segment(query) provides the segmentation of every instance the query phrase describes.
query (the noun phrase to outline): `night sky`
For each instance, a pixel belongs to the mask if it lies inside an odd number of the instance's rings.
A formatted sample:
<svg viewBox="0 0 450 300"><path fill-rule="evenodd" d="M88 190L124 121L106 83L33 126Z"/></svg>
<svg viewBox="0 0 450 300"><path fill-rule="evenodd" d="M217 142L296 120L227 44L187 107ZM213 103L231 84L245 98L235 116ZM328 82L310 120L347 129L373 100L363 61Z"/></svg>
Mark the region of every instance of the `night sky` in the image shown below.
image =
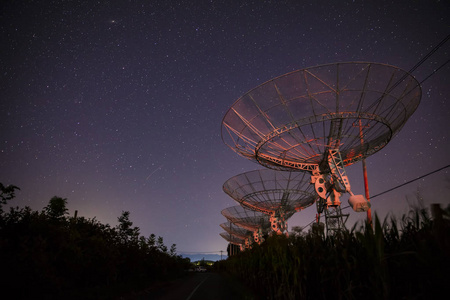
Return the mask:
<svg viewBox="0 0 450 300"><path fill-rule="evenodd" d="M450 33L450 5L448 1L326 1L311 1L2 1L0 12L0 134L0 182L21 187L11 205L41 210L54 195L67 198L70 215L75 213L115 226L122 211L130 211L131 220L147 238L152 233L163 237L166 245L177 244L177 253L198 252L218 252L226 249L227 243L219 234L226 219L220 213L222 209L237 204L221 190L223 183L233 176L263 167L238 156L221 141L221 123L226 111L245 92L274 77L299 69L336 62L363 61L391 64L408 71ZM450 164L450 66L446 65L422 84L422 100L419 107L400 132L386 147L367 159L370 193L374 195ZM435 202L449 205L450 168L371 200L372 209L383 218L388 212L403 213L414 200L416 191L420 190L426 205ZM420 82L449 58L449 41L412 73ZM364 194L361 162L346 168L354 194ZM314 206L294 215L288 222L289 226L304 226L313 220L316 212ZM351 212L350 223L363 219L365 214Z"/></svg>

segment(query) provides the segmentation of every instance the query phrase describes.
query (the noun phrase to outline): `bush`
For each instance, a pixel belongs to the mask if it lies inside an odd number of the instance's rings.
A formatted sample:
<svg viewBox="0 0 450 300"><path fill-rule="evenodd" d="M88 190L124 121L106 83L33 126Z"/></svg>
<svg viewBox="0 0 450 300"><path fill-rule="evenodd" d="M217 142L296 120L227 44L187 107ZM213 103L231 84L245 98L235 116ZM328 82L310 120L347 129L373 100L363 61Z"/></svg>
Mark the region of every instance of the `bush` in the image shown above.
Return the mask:
<svg viewBox="0 0 450 300"><path fill-rule="evenodd" d="M3 271L0 279L6 294L14 295L16 299L36 298L53 299L104 299L147 286L153 281L169 279L183 274L190 262L175 254L175 244L169 253L161 238L152 235L148 238L139 235L139 228L132 226L128 212L124 212L119 219L119 224L115 229L94 219L87 219L83 217L67 218L66 199L54 197L42 212L33 211L29 208L11 208L9 212L0 214L0 248Z"/></svg>

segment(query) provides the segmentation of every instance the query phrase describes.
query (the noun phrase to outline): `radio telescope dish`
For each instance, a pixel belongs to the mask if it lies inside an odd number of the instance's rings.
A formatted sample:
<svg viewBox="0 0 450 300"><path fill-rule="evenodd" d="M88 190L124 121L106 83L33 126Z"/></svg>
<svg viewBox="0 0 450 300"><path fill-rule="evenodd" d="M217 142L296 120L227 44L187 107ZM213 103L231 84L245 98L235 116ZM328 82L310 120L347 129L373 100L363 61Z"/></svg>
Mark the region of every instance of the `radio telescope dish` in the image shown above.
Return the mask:
<svg viewBox="0 0 450 300"><path fill-rule="evenodd" d="M222 139L231 149L244 157L256 161L269 168L285 170L299 169L312 170L318 165L322 165L326 162L329 149L338 149L345 167L382 149L403 126L419 105L421 94L419 82L411 75L400 68L384 64L364 62L349 62L324 65L295 71L273 79L251 90L238 99L227 112L222 121Z"/></svg>
<svg viewBox="0 0 450 300"><path fill-rule="evenodd" d="M244 242L244 240L234 235L227 232L224 232L220 233L220 236L229 242L229 243L241 246Z"/></svg>
<svg viewBox="0 0 450 300"><path fill-rule="evenodd" d="M253 232L259 228L266 229L270 227L269 220L268 216L266 214L259 212L237 205L238 206L233 206L222 210L221 212L224 217L229 221L241 227Z"/></svg>
<svg viewBox="0 0 450 300"><path fill-rule="evenodd" d="M234 235L227 232L223 232L219 234L221 236L230 243L237 245L242 245L244 241L244 240Z"/></svg>
<svg viewBox="0 0 450 300"><path fill-rule="evenodd" d="M226 232L234 236L243 240L245 245L245 248L249 248L250 246L253 242L253 232L239 226L231 222L221 223L220 225ZM244 244L241 248L242 251L244 247Z"/></svg>
<svg viewBox="0 0 450 300"><path fill-rule="evenodd" d="M229 221L241 227L253 232L253 240L258 243L261 243L263 240L263 233L267 231L270 227L269 216L263 213L249 209L239 205L237 205L222 210L221 212L224 217Z"/></svg>
<svg viewBox="0 0 450 300"><path fill-rule="evenodd" d="M344 167L363 159L383 148L403 126L419 105L422 92L419 82L409 73L397 67L384 64L365 62L347 62L323 65L295 71L275 78L251 90L238 99L227 112L222 121L222 138L225 144L240 155L271 169L293 171L303 170L311 172L311 180L320 199L316 202L319 214L324 211L327 219L327 230L336 231L343 227L344 222L340 207L340 195L346 192L350 194L349 202L356 211L367 211L371 204L361 195L353 195Z"/></svg>
<svg viewBox="0 0 450 300"><path fill-rule="evenodd" d="M223 189L227 194L243 206L253 210L261 212L270 216L271 229L281 235L287 228L286 221L296 212L305 208L313 204L318 197L313 187L310 183L310 175L306 172L288 172L276 171L268 169L261 169L240 174L231 178L224 183Z"/></svg>
<svg viewBox="0 0 450 300"><path fill-rule="evenodd" d="M230 222L226 222L219 225L226 231L226 232L244 240L245 239L252 235L252 231L250 231L246 229L234 224Z"/></svg>

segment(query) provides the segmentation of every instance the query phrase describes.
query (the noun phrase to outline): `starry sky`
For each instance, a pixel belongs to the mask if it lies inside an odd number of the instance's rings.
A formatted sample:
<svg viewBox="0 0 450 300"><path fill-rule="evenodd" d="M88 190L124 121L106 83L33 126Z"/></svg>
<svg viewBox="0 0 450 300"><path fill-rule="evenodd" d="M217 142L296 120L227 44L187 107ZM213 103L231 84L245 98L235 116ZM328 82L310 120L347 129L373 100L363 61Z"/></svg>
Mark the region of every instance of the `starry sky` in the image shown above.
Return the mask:
<svg viewBox="0 0 450 300"><path fill-rule="evenodd" d="M226 222L220 210L237 204L221 190L223 183L233 176L263 167L238 156L221 141L221 122L227 110L242 94L268 80L294 70L335 62L362 61L385 63L409 70L450 33L450 4L446 1L397 0L393 1L158 1L2 1L0 12L0 182L21 187L11 205L41 210L54 195L67 198L69 211L115 226L122 211L130 211L130 218L145 237L153 233L163 237L166 245L176 244L178 253L215 252L226 250L227 242L218 234L223 231L219 224ZM370 192L374 195L449 164L450 142L450 68L448 64L422 83L422 103L397 136L383 149L367 159ZM450 168L373 199L371 208L382 217L389 213L405 213L419 188L426 205L435 202L449 205ZM449 59L449 41L412 73L420 82ZM346 168L354 193L364 194L361 162ZM289 227L309 224L315 217L315 207L297 213L288 221ZM350 213L349 223L363 219L365 214Z"/></svg>

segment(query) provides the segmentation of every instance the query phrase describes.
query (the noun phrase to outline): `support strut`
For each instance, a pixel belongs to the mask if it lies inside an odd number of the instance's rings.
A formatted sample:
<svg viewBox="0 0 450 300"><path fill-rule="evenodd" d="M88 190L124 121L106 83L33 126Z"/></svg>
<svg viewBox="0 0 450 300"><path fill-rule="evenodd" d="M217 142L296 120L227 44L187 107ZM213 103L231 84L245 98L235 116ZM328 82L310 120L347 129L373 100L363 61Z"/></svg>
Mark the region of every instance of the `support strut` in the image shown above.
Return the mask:
<svg viewBox="0 0 450 300"><path fill-rule="evenodd" d="M363 211L367 206L367 202L362 195L354 195L351 190L351 185L345 172L344 165L341 155L338 149L329 149L327 155L327 167L323 166L322 172L318 173L314 173L311 177L311 183L315 185L315 189L320 198L316 201L318 215L324 212L327 234L333 235L341 230L345 230L345 223L348 218L348 214L343 214L341 208L341 203L340 198L343 193L349 193L350 195L349 203L351 204L355 211Z"/></svg>

